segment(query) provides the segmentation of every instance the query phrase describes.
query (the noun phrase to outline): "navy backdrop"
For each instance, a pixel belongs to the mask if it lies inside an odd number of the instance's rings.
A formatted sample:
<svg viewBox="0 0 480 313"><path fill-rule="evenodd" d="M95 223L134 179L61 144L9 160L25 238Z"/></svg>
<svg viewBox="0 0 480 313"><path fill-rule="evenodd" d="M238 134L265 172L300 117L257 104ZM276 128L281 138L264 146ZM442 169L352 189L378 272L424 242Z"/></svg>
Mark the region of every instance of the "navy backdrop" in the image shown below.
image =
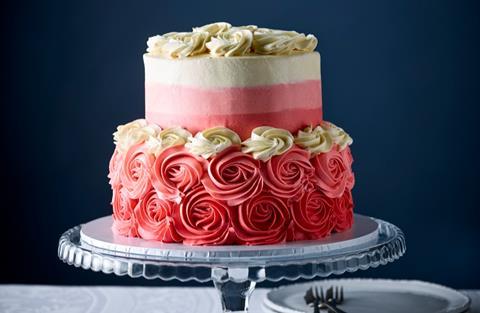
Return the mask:
<svg viewBox="0 0 480 313"><path fill-rule="evenodd" d="M391 265L353 274L359 276L423 279L462 288L480 288L480 270L478 186L480 176L478 154L479 110L479 1L366 1L347 0L343 1L242 1L221 3L173 1L19 1L2 3L1 138L1 250L3 265L0 283L98 284L175 284L121 278L75 269L60 262L56 255L58 237L67 228L110 213L109 203L111 195L106 177L109 157L113 149L111 134L117 125L144 116L143 55L147 36L223 20L239 25L250 24L314 33L318 38L322 62L324 113L326 118L344 127L354 138L356 185L354 192L357 212L385 219L399 225L407 235L407 255Z"/></svg>

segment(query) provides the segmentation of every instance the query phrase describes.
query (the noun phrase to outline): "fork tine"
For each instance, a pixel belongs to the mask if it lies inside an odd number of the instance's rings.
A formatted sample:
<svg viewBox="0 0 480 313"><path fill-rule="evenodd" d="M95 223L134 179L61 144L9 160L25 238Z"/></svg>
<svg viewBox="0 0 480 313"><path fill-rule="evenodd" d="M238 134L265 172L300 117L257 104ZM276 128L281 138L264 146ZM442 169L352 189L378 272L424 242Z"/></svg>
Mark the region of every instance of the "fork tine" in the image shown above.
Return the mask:
<svg viewBox="0 0 480 313"><path fill-rule="evenodd" d="M325 299L328 301L330 298L330 288L327 288L325 292Z"/></svg>
<svg viewBox="0 0 480 313"><path fill-rule="evenodd" d="M341 286L340 289L340 301L343 302L344 298L344 293L343 286Z"/></svg>
<svg viewBox="0 0 480 313"><path fill-rule="evenodd" d="M307 303L313 303L314 299L313 291L312 288L309 288L306 292L304 298Z"/></svg>
<svg viewBox="0 0 480 313"><path fill-rule="evenodd" d="M320 299L323 303L324 301L324 294L323 287L320 287Z"/></svg>

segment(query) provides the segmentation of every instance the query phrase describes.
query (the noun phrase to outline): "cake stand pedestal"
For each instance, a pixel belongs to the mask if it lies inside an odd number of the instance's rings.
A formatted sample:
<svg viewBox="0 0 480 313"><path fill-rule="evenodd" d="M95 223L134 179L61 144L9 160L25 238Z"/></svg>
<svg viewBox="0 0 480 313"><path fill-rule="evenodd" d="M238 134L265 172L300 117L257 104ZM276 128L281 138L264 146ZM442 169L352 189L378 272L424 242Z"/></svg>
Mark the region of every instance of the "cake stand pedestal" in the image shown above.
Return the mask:
<svg viewBox="0 0 480 313"><path fill-rule="evenodd" d="M113 273L120 276L127 275L133 278L172 280L206 282L212 281L219 292L224 312L247 312L249 298L257 282L286 279L291 281L303 278L325 277L377 266L391 262L402 256L406 250L404 234L401 230L388 222L360 215L355 215L352 230L335 234L321 240L294 242L276 245L256 246L187 246L180 244L167 244L135 238L128 238L114 235L111 230L112 220L110 215L70 229L63 234L59 240L58 255L60 259L71 265L105 273Z"/></svg>

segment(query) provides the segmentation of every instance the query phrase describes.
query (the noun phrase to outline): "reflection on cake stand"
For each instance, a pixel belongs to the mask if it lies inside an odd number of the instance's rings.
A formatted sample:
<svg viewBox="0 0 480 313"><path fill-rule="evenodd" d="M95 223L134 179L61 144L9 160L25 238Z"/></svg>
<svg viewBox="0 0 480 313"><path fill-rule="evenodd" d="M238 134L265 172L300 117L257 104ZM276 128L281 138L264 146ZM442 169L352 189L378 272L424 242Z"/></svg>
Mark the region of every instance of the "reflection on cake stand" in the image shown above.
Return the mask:
<svg viewBox="0 0 480 313"><path fill-rule="evenodd" d="M291 281L303 278L326 277L333 274L342 274L347 271L351 272L393 262L404 254L406 249L404 236L402 230L387 222L356 214L354 224L351 230L333 235L321 240L296 242L276 245L260 246L200 246L195 247L178 244L167 244L135 238L128 238L114 235L111 230L112 220L110 216L101 218L68 230L60 237L58 251L59 258L68 264L105 273L114 273L121 276L128 275L133 278L172 280L206 282L212 281L220 294L224 312L246 312L248 308L248 300L257 282L286 279Z"/></svg>

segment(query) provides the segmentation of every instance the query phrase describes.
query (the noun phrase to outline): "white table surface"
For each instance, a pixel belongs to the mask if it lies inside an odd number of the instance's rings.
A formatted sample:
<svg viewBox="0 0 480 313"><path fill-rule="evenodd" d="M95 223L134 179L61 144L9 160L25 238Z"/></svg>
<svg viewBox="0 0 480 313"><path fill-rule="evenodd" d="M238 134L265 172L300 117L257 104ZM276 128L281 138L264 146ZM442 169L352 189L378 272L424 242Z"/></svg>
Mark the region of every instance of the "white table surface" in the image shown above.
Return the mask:
<svg viewBox="0 0 480 313"><path fill-rule="evenodd" d="M51 313L117 313L121 312L158 313L209 313L221 312L220 303L217 293L213 288L205 287L198 288L190 287L128 287L84 286L78 287L70 286L20 285L0 285L0 312ZM269 289L259 288L253 293L250 313L260 313L262 300ZM473 304L470 313L480 313L480 289L463 291L471 297Z"/></svg>

